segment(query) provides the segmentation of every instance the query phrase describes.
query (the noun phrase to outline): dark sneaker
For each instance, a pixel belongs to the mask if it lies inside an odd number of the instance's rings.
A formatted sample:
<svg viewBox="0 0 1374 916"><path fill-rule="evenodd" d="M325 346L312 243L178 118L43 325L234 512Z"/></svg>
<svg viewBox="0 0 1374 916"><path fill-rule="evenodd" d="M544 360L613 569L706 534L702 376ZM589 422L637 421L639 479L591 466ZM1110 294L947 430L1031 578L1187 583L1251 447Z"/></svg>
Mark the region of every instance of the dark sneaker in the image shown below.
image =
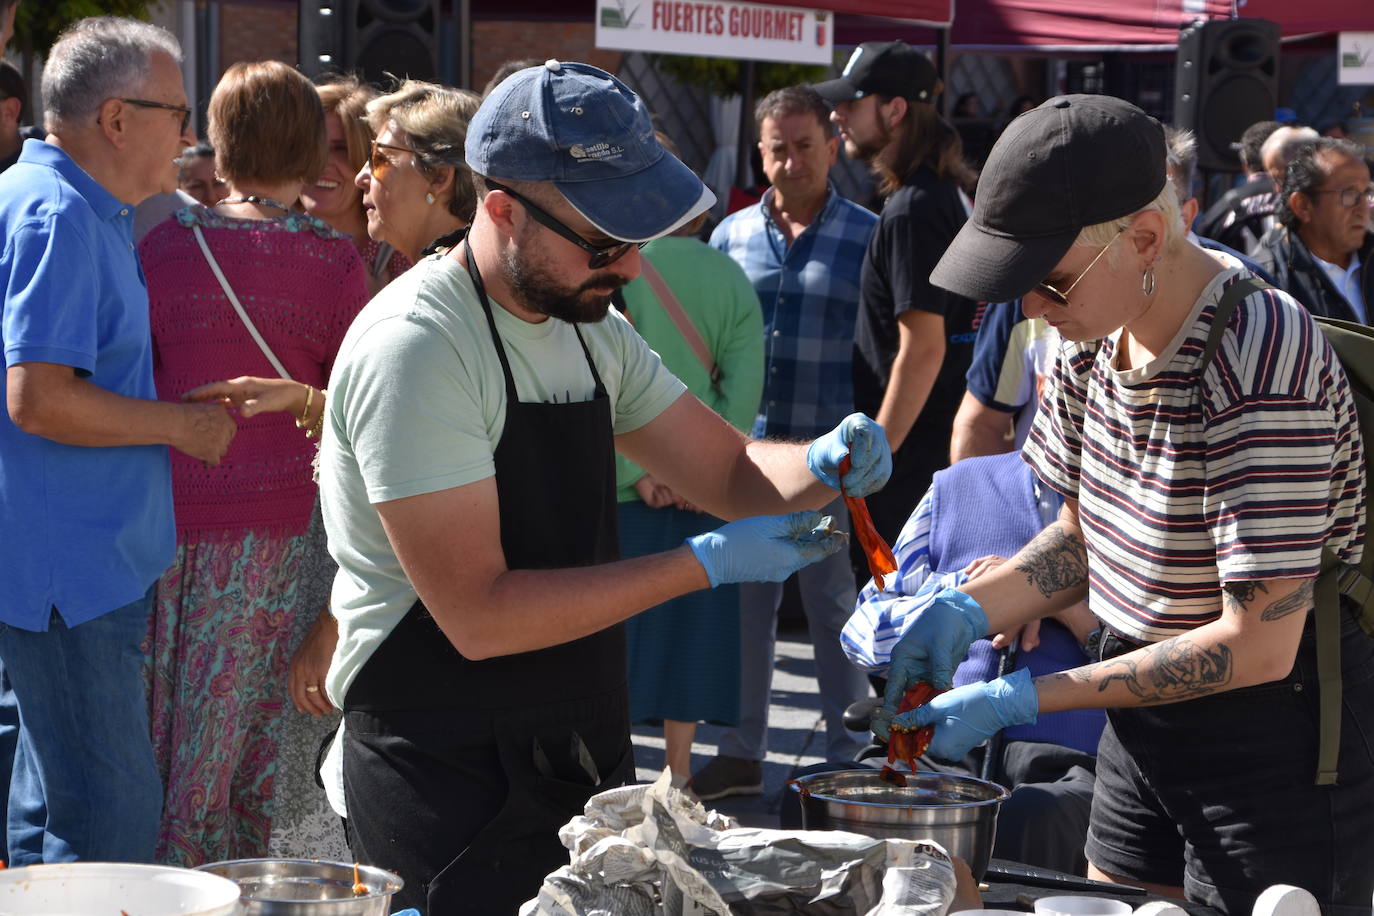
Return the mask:
<svg viewBox="0 0 1374 916"><path fill-rule="evenodd" d="M689 787L702 802L709 801L731 796L761 795L764 787L760 761L723 755L714 758L692 777Z"/></svg>

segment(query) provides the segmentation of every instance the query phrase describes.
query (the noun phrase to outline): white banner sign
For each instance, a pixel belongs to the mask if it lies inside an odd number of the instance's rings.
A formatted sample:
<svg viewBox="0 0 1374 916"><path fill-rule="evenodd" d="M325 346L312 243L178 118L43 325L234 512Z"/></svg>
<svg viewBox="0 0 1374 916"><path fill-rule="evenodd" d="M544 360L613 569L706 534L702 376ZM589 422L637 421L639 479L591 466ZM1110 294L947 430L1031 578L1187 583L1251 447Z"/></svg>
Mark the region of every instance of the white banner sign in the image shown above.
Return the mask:
<svg viewBox="0 0 1374 916"><path fill-rule="evenodd" d="M1340 32L1338 43L1338 83L1345 85L1374 85L1374 32Z"/></svg>
<svg viewBox="0 0 1374 916"><path fill-rule="evenodd" d="M833 15L825 11L720 0L597 0L596 41L597 48L828 65L832 61Z"/></svg>

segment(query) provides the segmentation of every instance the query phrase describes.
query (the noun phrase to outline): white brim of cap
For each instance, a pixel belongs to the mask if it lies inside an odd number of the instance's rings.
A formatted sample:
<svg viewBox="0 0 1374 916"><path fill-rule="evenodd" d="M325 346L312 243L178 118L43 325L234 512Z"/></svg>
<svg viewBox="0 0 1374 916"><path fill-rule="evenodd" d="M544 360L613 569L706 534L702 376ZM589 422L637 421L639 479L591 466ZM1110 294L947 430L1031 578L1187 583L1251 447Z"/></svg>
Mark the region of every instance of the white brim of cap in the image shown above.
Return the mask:
<svg viewBox="0 0 1374 916"><path fill-rule="evenodd" d="M716 204L716 197L687 166L666 152L654 165L633 175L593 181L559 181L554 184L574 209L606 236L628 242L644 243L670 234Z"/></svg>

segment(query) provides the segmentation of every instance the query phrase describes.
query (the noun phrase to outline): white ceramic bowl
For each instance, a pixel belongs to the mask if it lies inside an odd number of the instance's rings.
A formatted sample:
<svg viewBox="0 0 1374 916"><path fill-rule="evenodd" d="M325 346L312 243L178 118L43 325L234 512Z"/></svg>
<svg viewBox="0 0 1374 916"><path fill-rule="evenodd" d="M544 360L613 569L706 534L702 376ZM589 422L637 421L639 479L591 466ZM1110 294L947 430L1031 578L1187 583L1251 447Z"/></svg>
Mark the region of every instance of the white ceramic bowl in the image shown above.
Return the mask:
<svg viewBox="0 0 1374 916"><path fill-rule="evenodd" d="M1118 899L1076 895L1046 897L1037 899L1034 904L1034 911L1037 916L1130 916L1133 910L1130 904Z"/></svg>
<svg viewBox="0 0 1374 916"><path fill-rule="evenodd" d="M179 868L139 864L82 862L21 867L0 871L0 916L120 916L121 911L129 916L230 916L237 911L240 893L236 883L209 873Z"/></svg>

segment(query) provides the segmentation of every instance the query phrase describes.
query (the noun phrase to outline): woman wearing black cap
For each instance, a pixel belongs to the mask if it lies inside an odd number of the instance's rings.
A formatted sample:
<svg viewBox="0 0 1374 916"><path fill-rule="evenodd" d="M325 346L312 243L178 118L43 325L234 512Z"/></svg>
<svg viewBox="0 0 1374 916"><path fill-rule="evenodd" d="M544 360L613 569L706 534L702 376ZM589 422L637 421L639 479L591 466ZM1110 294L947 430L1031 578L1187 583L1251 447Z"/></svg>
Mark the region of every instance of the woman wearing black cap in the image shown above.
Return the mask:
<svg viewBox="0 0 1374 916"><path fill-rule="evenodd" d="M1024 453L1042 480L1069 499L1062 517L995 573L943 596L906 631L893 656L886 710L874 722L885 733L894 699L916 679L945 685L972 638L1016 627L1087 596L1103 627L1097 663L1032 680L1025 672L952 691L895 721L908 726L936 723L932 754L955 759L1002 727L1033 721L1039 711L1107 707L1087 849L1091 875L1247 914L1261 889L1282 882L1315 894L1326 912L1367 912L1374 883L1374 766L1367 737L1374 733L1374 647L1349 614L1313 597L1325 550L1344 563L1359 562L1364 531L1364 454L1350 388L1333 352L1306 311L1282 291L1252 286L1248 272L1187 242L1174 195L1165 182L1165 144L1161 125L1127 102L1098 95L1052 99L1014 121L990 154L974 213L931 276L932 282L979 300L1024 298L1027 315L1042 315L1066 340ZM1340 734L1321 726L1314 622L1324 606L1333 610L1322 632L1339 635L1343 704L1334 707ZM1205 355L1214 322L1220 328L1213 356Z"/></svg>

